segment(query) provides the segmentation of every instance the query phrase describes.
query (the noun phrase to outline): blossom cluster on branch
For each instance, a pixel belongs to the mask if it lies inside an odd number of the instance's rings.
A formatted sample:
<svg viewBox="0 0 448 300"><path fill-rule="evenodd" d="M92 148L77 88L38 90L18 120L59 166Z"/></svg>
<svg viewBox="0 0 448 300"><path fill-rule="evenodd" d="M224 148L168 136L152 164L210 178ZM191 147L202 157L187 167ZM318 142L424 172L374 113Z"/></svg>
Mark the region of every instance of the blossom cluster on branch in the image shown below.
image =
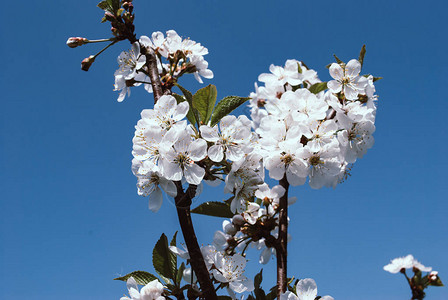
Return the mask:
<svg viewBox="0 0 448 300"><path fill-rule="evenodd" d="M246 299L318 300L333 300L331 296L318 297L316 282L309 278L295 280L287 277L288 207L298 200L288 194L288 188L307 184L312 188L335 187L348 178L353 164L365 155L374 143L375 119L378 99L374 82L382 78L361 73L366 50L364 45L358 58L344 62L335 56L336 62L327 65L332 80L325 82L320 80L316 71L310 68L303 61L288 59L283 66L270 65L268 73L260 74L254 90L248 97L228 96L217 102L217 88L212 84L193 93L179 84L180 77L192 73L199 83L214 76L203 56L208 55L208 49L191 39L184 39L173 30L136 38L134 22L134 8L132 0L103 0L98 5L104 12L103 22L110 22L113 37L107 39L91 40L81 37L68 38L67 45L72 48L91 43L110 42L105 48L83 60L81 66L84 71L88 70L98 55L119 41L128 40L132 47L118 56L118 68L115 73L115 91L119 91L118 101L122 102L131 92L131 88L143 85L146 91L154 95L154 108L143 110L135 128L132 153L132 172L137 178L137 190L139 195L149 198L149 209L156 213L162 205L163 193L174 198L186 248L177 247L175 234L170 243L163 233L153 250L153 266L159 277L144 271L136 271L115 279L126 281L130 298L126 296L120 300L185 299L184 290L189 299L242 299L249 293ZM405 273L415 299L424 299L424 289L430 285L442 286L437 271L422 277L421 271L432 271L410 256L393 260L384 269L390 273ZM259 263L267 264L273 255L277 260L277 283L267 294L261 286L262 270L252 280L245 275L246 251L249 246L260 250ZM211 244L199 247L190 216L190 212L224 218L222 230L216 231ZM203 182L215 188L223 184L223 192L230 195L225 201L208 201L190 210L192 201L203 189ZM251 115L230 115L234 110L247 103ZM219 289L225 289L229 296L216 296ZM414 277L408 278L405 271L409 268L413 269ZM185 261L178 264L178 258Z"/></svg>

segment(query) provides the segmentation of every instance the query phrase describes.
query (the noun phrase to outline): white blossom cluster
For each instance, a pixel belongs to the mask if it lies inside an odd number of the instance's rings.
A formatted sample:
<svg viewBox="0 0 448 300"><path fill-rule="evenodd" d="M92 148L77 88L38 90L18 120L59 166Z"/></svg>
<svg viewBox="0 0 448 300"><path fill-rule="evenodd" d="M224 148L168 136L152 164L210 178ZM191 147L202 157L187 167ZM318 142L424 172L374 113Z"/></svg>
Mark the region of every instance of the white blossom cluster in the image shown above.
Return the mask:
<svg viewBox="0 0 448 300"><path fill-rule="evenodd" d="M374 140L372 135L375 129L374 123L376 110L373 80L373 76L365 77L360 75L361 65L358 61L353 59L345 65L333 63L330 67L330 74L334 80L328 82L328 91L322 91L315 94L310 91L313 86L321 84L315 72L306 68L302 63L295 60L288 60L284 68L271 65L270 69L273 74L261 74L258 79L266 84L256 88L256 92L251 94L251 110L252 124L259 137L259 150L270 178L279 180L286 176L289 183L294 186L303 185L309 178L309 185L313 188L334 187L347 175L347 166L362 157L373 144Z"/></svg>
<svg viewBox="0 0 448 300"><path fill-rule="evenodd" d="M162 80L176 80L185 73L193 73L198 82L203 83L201 77L209 79L213 78L213 72L208 69L208 62L204 59L204 55L208 54L208 49L196 42L189 39L183 39L173 30L166 31L166 38L162 32L154 32L150 38L146 36L141 36L138 42L133 43L131 49L120 54L117 60L120 68L115 72L115 91L120 91L118 101L122 102L127 95L130 96L130 87L144 85L145 89L152 94L152 88L148 74L149 71L146 65L146 56L141 53L141 48L146 48L146 51L150 50L154 51L159 59L157 60L158 71ZM161 61L163 57L166 61Z"/></svg>
<svg viewBox="0 0 448 300"><path fill-rule="evenodd" d="M236 299L235 293L249 292L254 290L254 284L252 280L243 275L247 261L241 254L235 254L230 256L223 252L218 250L214 245L201 246L201 251L207 268L215 280L226 286L229 294L232 298ZM190 258L189 254L187 250L183 250L174 246L170 246L171 251L180 257L186 260ZM191 268L189 268L184 271L184 280L188 282L196 282L196 277L191 275Z"/></svg>
<svg viewBox="0 0 448 300"><path fill-rule="evenodd" d="M285 189L279 185L270 188L266 182L265 168L271 179L278 180L285 178L291 186L304 185L307 179L311 188L334 187L345 177L349 166L364 155L373 144L374 123L376 111L373 77L360 76L361 65L356 59L344 64L331 64L330 74L334 79L318 92L312 89L317 85L322 85L315 72L297 60L288 60L284 67L270 66L271 74L261 74L258 79L266 84L256 88L256 92L250 95L251 120L244 115L238 116L226 115L217 125L205 124L196 127L187 123L186 117L190 109L187 101L178 103L174 97L169 95L162 96L152 109L143 110L137 124L133 144L133 171L137 178L138 194L149 197L149 208L156 213L162 203L162 189L173 198L177 193L176 185L186 183L198 186L204 181L212 185L225 181L224 192L232 195L228 202L230 209L235 216L229 221L224 221L223 230L215 233L214 244L229 257L241 254L235 252L249 244L261 251L259 263L267 263L276 250L267 238L278 236L278 211L280 198L285 194ZM145 43L167 57L180 49L186 53L205 53L201 45L193 43L184 43L171 32L165 39L161 33L155 33L151 39L141 39L141 43ZM132 74L131 69L122 68L121 74ZM288 204L295 202L295 198L290 198Z"/></svg>

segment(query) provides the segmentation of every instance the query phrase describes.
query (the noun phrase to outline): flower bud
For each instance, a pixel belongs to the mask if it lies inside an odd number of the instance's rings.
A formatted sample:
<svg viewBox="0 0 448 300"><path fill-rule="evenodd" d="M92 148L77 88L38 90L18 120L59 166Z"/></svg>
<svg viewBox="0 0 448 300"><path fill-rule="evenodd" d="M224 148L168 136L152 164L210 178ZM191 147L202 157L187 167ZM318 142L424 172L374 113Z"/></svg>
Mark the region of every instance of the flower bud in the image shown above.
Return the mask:
<svg viewBox="0 0 448 300"><path fill-rule="evenodd" d="M104 16L107 21L112 22L116 21L116 16L113 14L109 12L105 12L105 15Z"/></svg>
<svg viewBox="0 0 448 300"><path fill-rule="evenodd" d="M432 271L428 276L431 281L436 281L438 277L438 272L436 271Z"/></svg>
<svg viewBox="0 0 448 300"><path fill-rule="evenodd" d="M227 223L229 224L225 225L224 229L225 233L233 236L234 235L237 233L237 228L236 230L235 226L230 223Z"/></svg>
<svg viewBox="0 0 448 300"><path fill-rule="evenodd" d="M81 46L87 43L88 43L88 39L80 37L71 37L67 40L66 44L71 48L75 48L79 46Z"/></svg>
<svg viewBox="0 0 448 300"><path fill-rule="evenodd" d="M232 223L237 226L243 226L241 225L245 224L245 222L244 218L240 215L234 215L232 219Z"/></svg>
<svg viewBox="0 0 448 300"><path fill-rule="evenodd" d="M88 71L90 67L93 63L95 61L95 57L96 56L92 55L88 57L83 60L81 64L81 69L85 71Z"/></svg>

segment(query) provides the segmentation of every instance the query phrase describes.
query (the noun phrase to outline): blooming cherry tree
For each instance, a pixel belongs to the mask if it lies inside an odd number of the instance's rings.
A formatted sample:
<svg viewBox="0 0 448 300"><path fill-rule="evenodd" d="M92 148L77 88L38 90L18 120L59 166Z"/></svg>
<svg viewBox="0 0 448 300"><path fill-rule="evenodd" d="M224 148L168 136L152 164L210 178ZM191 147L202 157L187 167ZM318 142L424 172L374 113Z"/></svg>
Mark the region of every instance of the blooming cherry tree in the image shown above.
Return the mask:
<svg viewBox="0 0 448 300"><path fill-rule="evenodd" d="M126 281L130 297L120 299L185 299L184 290L188 295L188 299L217 299L222 288L228 295L223 298L239 299L246 296L250 299L290 299L313 300L317 297L317 287L313 279L289 280L286 272L289 216L287 207L295 202L296 197L289 197L290 188L307 184L312 188L335 187L346 179L353 164L373 146L377 103L375 82L381 78L362 73L365 50L364 45L358 58L345 63L335 56L336 62L329 65L329 75L334 79L327 82L321 81L316 72L299 60L288 59L283 66L270 65L268 73L260 74L254 90L248 97L228 96L217 102L217 87L209 85L193 93L179 84L183 75L192 74L201 85L204 79L213 79L213 73L204 57L209 51L203 45L190 39L184 39L175 30L168 30L165 34L159 31L137 38L133 22L135 17L133 1L105 0L97 5L106 12L102 21L111 22L113 38L95 41L79 37L68 39L67 44L72 48L93 42L110 42L102 51L83 60L81 69L88 71L98 55L115 43L126 40L131 43L131 49L118 55L118 69L115 73L115 90L120 91L118 102L130 95L131 89L142 85L154 98L154 108L142 110L140 119L134 129L132 171L137 179L137 194L149 198L149 209L156 213L162 205L163 193L174 198L185 245L182 249L176 245L177 232L169 243L164 233L153 249L153 264L158 276L144 271L136 271L116 279ZM247 250L249 246L260 251L259 262L266 265L274 256L277 261L277 284L267 295L261 286L262 271L251 280L245 273ZM201 214L225 218L221 230L216 231L211 244L200 247L194 230L191 213ZM420 271L431 271L409 256L392 261L384 270L394 273L410 268L428 285L440 281L437 273L431 273L423 278ZM203 181L216 189L224 181L223 192L230 197L223 201L207 201L191 209L192 200L203 188ZM248 104L251 117L230 115L236 108ZM319 299L332 300L329 295ZM139 292L137 284L144 286Z"/></svg>

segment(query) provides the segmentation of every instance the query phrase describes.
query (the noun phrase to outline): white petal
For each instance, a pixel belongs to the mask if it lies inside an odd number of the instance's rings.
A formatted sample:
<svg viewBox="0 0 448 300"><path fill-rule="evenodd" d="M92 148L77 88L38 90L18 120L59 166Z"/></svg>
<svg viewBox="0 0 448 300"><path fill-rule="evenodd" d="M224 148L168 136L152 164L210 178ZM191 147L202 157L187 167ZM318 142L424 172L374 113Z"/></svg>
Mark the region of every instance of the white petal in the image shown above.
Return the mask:
<svg viewBox="0 0 448 300"><path fill-rule="evenodd" d="M339 64L335 63L332 63L329 69L329 70L331 77L337 80L342 81L343 75L344 77L344 72L342 68Z"/></svg>
<svg viewBox="0 0 448 300"><path fill-rule="evenodd" d="M359 61L355 59L351 59L347 64L345 68L345 72L346 76L348 76L352 78L357 77L361 70L361 65Z"/></svg>
<svg viewBox="0 0 448 300"><path fill-rule="evenodd" d="M215 162L221 162L224 157L223 151L223 147L220 145L214 145L210 147L208 151L208 155L211 160Z"/></svg>
<svg viewBox="0 0 448 300"><path fill-rule="evenodd" d="M267 247L260 253L259 263L263 264L267 264L270 260L271 256L271 249L268 247Z"/></svg>
<svg viewBox="0 0 448 300"><path fill-rule="evenodd" d="M340 92L342 88L342 84L339 82L335 80L332 80L327 83L327 87L334 93L336 93Z"/></svg>
<svg viewBox="0 0 448 300"><path fill-rule="evenodd" d="M314 280L310 278L306 278L299 281L296 287L296 290L299 300L314 300L317 295L317 286Z"/></svg>
<svg viewBox="0 0 448 300"><path fill-rule="evenodd" d="M213 127L208 126L206 125L202 125L201 127L200 125L200 130L202 138L210 142L217 142L219 139L218 130L218 126L216 125Z"/></svg>
<svg viewBox="0 0 448 300"><path fill-rule="evenodd" d="M199 166L195 164L194 164L190 166L186 166L184 170L185 179L186 179L188 183L197 185L200 184L205 174L205 170Z"/></svg>
<svg viewBox="0 0 448 300"><path fill-rule="evenodd" d="M201 139L197 139L190 144L188 148L190 154L190 158L194 160L195 161L199 161L205 158L207 154L207 144L205 140Z"/></svg>
<svg viewBox="0 0 448 300"><path fill-rule="evenodd" d="M153 212L157 212L160 208L162 204L163 200L163 197L161 189L158 186L150 193L149 198L149 209Z"/></svg>

